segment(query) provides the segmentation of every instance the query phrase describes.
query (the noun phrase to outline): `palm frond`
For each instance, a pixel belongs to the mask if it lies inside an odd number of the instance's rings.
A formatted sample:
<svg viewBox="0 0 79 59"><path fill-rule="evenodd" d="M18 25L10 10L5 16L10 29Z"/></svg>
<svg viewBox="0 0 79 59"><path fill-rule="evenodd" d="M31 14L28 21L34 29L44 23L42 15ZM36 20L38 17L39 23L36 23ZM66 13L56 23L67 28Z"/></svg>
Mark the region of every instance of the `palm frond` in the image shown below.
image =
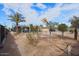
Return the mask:
<svg viewBox="0 0 79 59"><path fill-rule="evenodd" d="M79 17L73 16L73 17L70 21L72 26L74 27L78 27L79 25Z"/></svg>
<svg viewBox="0 0 79 59"><path fill-rule="evenodd" d="M25 22L24 18L26 17L24 17L19 13L17 12L13 15L7 16L9 17L8 21L9 20L13 21L17 23L21 22Z"/></svg>
<svg viewBox="0 0 79 59"><path fill-rule="evenodd" d="M17 19L15 17L11 15L12 16L7 16L10 18L7 20L16 21L15 19Z"/></svg>
<svg viewBox="0 0 79 59"><path fill-rule="evenodd" d="M43 21L44 23L48 23L48 20L45 18L40 21Z"/></svg>

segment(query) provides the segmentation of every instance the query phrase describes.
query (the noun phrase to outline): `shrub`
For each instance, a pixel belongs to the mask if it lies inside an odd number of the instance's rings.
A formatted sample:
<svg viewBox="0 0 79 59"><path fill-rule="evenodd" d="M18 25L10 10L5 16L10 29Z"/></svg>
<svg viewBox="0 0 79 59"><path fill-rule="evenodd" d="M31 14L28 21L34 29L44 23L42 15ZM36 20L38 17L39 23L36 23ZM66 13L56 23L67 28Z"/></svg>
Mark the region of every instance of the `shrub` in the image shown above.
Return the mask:
<svg viewBox="0 0 79 59"><path fill-rule="evenodd" d="M62 32L62 39L64 35L65 30L66 31L67 31L67 27L68 28L66 24L59 24L58 26L58 30Z"/></svg>
<svg viewBox="0 0 79 59"><path fill-rule="evenodd" d="M29 33L27 35L28 43L31 45L36 46L38 42L38 39L33 35L35 34Z"/></svg>

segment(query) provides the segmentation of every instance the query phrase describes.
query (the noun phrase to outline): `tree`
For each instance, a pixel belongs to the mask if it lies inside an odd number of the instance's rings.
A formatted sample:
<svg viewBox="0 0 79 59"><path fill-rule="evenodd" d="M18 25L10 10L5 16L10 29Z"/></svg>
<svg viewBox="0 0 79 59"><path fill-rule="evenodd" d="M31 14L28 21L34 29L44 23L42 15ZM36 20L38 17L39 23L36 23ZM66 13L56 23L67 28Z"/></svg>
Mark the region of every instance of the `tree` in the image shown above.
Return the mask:
<svg viewBox="0 0 79 59"><path fill-rule="evenodd" d="M45 18L40 21L44 22L48 27L48 20Z"/></svg>
<svg viewBox="0 0 79 59"><path fill-rule="evenodd" d="M35 26L35 30L38 34L39 30L39 26Z"/></svg>
<svg viewBox="0 0 79 59"><path fill-rule="evenodd" d="M48 20L45 18L41 20L45 23L48 23Z"/></svg>
<svg viewBox="0 0 79 59"><path fill-rule="evenodd" d="M74 29L74 39L76 39L77 41L78 32L77 28L79 27L79 17L73 16L74 17L70 20L72 28Z"/></svg>
<svg viewBox="0 0 79 59"><path fill-rule="evenodd" d="M41 20L46 24L49 29L50 35L51 35L52 30L55 30L57 25L59 24L57 22L53 22L49 21L45 18Z"/></svg>
<svg viewBox="0 0 79 59"><path fill-rule="evenodd" d="M67 25L65 24L59 24L58 26L58 30L62 32L62 38L63 38L65 30L66 32L67 30Z"/></svg>
<svg viewBox="0 0 79 59"><path fill-rule="evenodd" d="M49 21L47 24L47 25L49 29L50 34L50 36L53 30L54 32L57 27L58 23L56 22Z"/></svg>
<svg viewBox="0 0 79 59"><path fill-rule="evenodd" d="M54 23L50 21L49 21L47 25L49 28L50 36L52 32L55 28Z"/></svg>
<svg viewBox="0 0 79 59"><path fill-rule="evenodd" d="M9 20L10 20L16 23L16 32L18 32L18 24L21 22L25 22L24 18L20 13L16 12L15 14L11 15L9 15Z"/></svg>
<svg viewBox="0 0 79 59"><path fill-rule="evenodd" d="M56 29L56 28L58 24L57 22L53 22L49 21L48 24L49 27L52 27L52 29Z"/></svg>
<svg viewBox="0 0 79 59"><path fill-rule="evenodd" d="M33 31L34 29L33 28L33 24L30 24L30 31L34 32Z"/></svg>

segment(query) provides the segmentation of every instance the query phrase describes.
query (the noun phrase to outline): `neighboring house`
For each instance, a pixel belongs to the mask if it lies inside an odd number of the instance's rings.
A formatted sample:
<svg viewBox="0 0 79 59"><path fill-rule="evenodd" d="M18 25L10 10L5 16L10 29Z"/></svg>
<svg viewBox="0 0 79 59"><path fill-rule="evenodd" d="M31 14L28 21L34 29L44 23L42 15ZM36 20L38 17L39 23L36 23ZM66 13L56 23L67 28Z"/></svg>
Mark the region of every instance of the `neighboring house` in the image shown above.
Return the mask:
<svg viewBox="0 0 79 59"><path fill-rule="evenodd" d="M74 30L74 28L68 28L69 33L70 32L73 32ZM79 33L79 28L77 29L78 31Z"/></svg>
<svg viewBox="0 0 79 59"><path fill-rule="evenodd" d="M42 32L49 32L49 28L47 27L41 27L40 30Z"/></svg>
<svg viewBox="0 0 79 59"><path fill-rule="evenodd" d="M54 32L58 29L52 28L51 28L44 26L46 27L42 26L44 27L40 27L40 31L45 32L50 32L48 31Z"/></svg>
<svg viewBox="0 0 79 59"><path fill-rule="evenodd" d="M23 26L18 26L18 31L21 32L29 32L29 27ZM11 30L11 31L16 32L16 27L13 27Z"/></svg>
<svg viewBox="0 0 79 59"><path fill-rule="evenodd" d="M29 32L29 27L24 27L22 28L23 32Z"/></svg>
<svg viewBox="0 0 79 59"><path fill-rule="evenodd" d="M74 28L68 28L69 33L70 32L73 32Z"/></svg>

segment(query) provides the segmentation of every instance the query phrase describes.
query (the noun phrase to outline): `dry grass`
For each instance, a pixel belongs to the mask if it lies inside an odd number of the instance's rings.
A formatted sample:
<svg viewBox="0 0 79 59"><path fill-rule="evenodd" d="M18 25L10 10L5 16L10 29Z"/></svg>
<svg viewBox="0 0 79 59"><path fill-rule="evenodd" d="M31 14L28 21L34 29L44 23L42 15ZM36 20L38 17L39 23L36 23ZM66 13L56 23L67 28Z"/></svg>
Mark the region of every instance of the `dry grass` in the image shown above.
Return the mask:
<svg viewBox="0 0 79 59"><path fill-rule="evenodd" d="M66 56L67 55L66 51L67 53L66 49L68 48L66 48L69 42L70 43L73 45L75 44L77 46L79 44L78 41L68 38L63 37L65 38L63 39L62 39L58 36L60 35L61 37L61 32L60 34L56 33L52 33L52 34L49 38L49 34L45 33L38 33L38 35L35 33L21 33L16 36L16 35L13 34L15 33L11 33L14 38L15 38L15 42L17 45L18 51L22 54L20 55L27 56L56 56L65 55ZM74 55L78 55L79 49L78 47L75 47L74 49L74 46L72 51L73 55L76 54ZM72 37L72 35L67 33L68 34L64 34L67 35L69 38L69 36ZM13 43L12 46L14 45Z"/></svg>
<svg viewBox="0 0 79 59"><path fill-rule="evenodd" d="M42 56L48 55L46 56L55 55L61 55L65 52L59 49L60 48L64 50L66 48L66 44L61 40L59 42L59 38L55 37L57 36L52 36L54 37L50 39L50 37L46 35L46 36L43 37L43 35L41 32L38 36L36 33L28 33L26 34L22 33L19 35L18 36L16 39L16 41L18 45L20 51L22 55L33 55L37 56L35 55ZM39 35L39 39L38 37ZM41 36L42 36L42 37L41 38ZM53 38L54 38L54 39L53 40ZM18 40L17 41L17 39L18 39Z"/></svg>
<svg viewBox="0 0 79 59"><path fill-rule="evenodd" d="M28 41L28 43L31 45L36 46L38 42L38 39L36 34L32 33L28 33L26 34Z"/></svg>

